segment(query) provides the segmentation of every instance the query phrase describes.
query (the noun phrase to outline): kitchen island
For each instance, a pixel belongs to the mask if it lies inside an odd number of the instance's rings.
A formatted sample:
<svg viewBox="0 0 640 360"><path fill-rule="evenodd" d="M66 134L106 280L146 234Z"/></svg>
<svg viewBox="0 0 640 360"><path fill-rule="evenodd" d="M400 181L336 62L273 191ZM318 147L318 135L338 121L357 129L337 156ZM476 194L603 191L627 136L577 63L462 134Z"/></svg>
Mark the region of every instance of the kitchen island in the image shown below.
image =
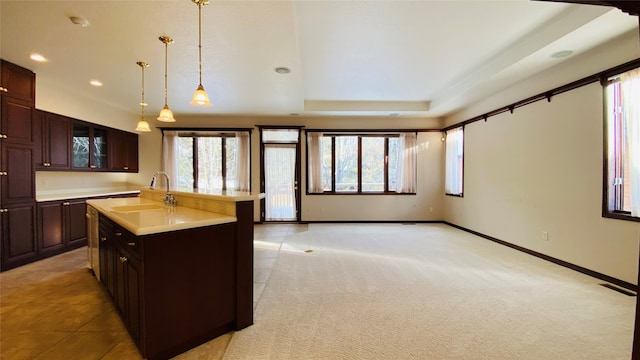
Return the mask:
<svg viewBox="0 0 640 360"><path fill-rule="evenodd" d="M143 189L139 198L88 200L87 204L99 212L99 256L100 280L113 300L116 308L143 357L150 359L167 359L230 331L242 329L253 324L253 203L262 196L243 193L227 194L205 194L190 192L174 192L178 207L163 205L164 191Z"/></svg>

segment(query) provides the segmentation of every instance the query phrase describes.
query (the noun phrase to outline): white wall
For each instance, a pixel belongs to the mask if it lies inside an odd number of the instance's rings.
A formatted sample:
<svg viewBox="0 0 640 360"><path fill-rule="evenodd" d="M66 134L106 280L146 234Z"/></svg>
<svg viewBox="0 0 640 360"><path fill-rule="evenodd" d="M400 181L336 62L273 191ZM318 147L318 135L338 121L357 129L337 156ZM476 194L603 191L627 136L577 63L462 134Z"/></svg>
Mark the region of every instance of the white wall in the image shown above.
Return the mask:
<svg viewBox="0 0 640 360"><path fill-rule="evenodd" d="M597 82L553 97L551 102L541 101L516 109L513 114L506 113L467 125L465 129L464 198L446 197L444 219L449 222L631 283L637 283L638 259L638 237L640 223L601 217L603 150L603 89ZM570 67L584 73L570 80L575 80L638 57L637 37L633 46L608 47L606 59L597 52L588 57L578 58L560 68L555 69L520 85L526 90L528 84L535 90L520 99L563 84L556 84L545 89L537 89L543 82L554 83L562 73L572 71ZM510 105L507 101L490 109L493 99L466 110L463 116L473 117L501 106ZM465 119L459 114L445 121L449 124ZM499 93L494 98L509 98L507 94ZM543 240L542 232L548 232L548 240ZM520 88L508 90L512 92L524 91Z"/></svg>

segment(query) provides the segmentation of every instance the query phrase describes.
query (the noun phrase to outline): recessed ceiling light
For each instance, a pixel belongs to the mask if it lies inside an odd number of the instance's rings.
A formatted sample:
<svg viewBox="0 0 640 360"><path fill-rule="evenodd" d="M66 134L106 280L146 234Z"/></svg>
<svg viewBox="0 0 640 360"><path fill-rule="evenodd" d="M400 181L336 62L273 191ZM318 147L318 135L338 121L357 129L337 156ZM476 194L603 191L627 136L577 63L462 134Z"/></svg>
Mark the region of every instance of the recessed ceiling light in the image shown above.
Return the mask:
<svg viewBox="0 0 640 360"><path fill-rule="evenodd" d="M30 58L35 61L40 62L45 62L48 60L45 57L40 54L34 53L30 55Z"/></svg>
<svg viewBox="0 0 640 360"><path fill-rule="evenodd" d="M97 80L91 80L90 83L92 86L99 87L103 85L102 82L101 82Z"/></svg>
<svg viewBox="0 0 640 360"><path fill-rule="evenodd" d="M569 55L573 54L573 51L567 50L563 51L560 51L555 53L550 56L553 58L561 58L569 56Z"/></svg>
<svg viewBox="0 0 640 360"><path fill-rule="evenodd" d="M146 107L148 104L144 102L141 102L138 104L144 107Z"/></svg>
<svg viewBox="0 0 640 360"><path fill-rule="evenodd" d="M276 69L275 67L275 72L279 74L286 74L290 73L290 69L286 67L277 67Z"/></svg>
<svg viewBox="0 0 640 360"><path fill-rule="evenodd" d="M83 27L87 27L89 24L88 20L85 19L81 17L76 16L73 16L69 17L70 20L73 24L80 25Z"/></svg>

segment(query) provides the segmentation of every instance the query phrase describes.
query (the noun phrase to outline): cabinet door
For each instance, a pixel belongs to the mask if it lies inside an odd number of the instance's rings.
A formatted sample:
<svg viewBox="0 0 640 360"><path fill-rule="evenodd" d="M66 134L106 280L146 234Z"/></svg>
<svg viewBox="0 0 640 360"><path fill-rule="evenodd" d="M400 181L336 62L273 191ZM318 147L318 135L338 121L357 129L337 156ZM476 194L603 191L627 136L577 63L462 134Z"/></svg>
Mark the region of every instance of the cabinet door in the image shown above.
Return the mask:
<svg viewBox="0 0 640 360"><path fill-rule="evenodd" d="M99 245L100 271L101 281L105 286L111 298L115 299L116 291L116 274L115 251L113 241L110 237L110 235L101 228L99 231Z"/></svg>
<svg viewBox="0 0 640 360"><path fill-rule="evenodd" d="M139 148L138 141L139 139L138 134L125 132L125 141L127 152L127 158L125 170L132 172L139 172L138 158L139 160Z"/></svg>
<svg viewBox="0 0 640 360"><path fill-rule="evenodd" d="M66 215L65 223L66 227L65 232L65 239L68 246L76 247L86 243L87 237L87 229L86 206L85 199L76 199L65 202L65 217Z"/></svg>
<svg viewBox="0 0 640 360"><path fill-rule="evenodd" d="M38 218L40 231L39 234L39 244L40 252L43 254L59 252L64 246L63 215L63 201L49 201L47 202L38 203Z"/></svg>
<svg viewBox="0 0 640 360"><path fill-rule="evenodd" d="M97 170L107 170L109 167L108 159L109 160L108 152L109 136L108 137L109 132L108 129L103 128L99 127L92 127L92 136L91 141L92 145L91 150L91 161L90 168Z"/></svg>
<svg viewBox="0 0 640 360"><path fill-rule="evenodd" d="M130 258L125 262L126 266L126 282L125 289L127 293L126 297L127 301L126 306L126 320L131 336L136 343L139 343L140 338L141 324L140 318L141 314L140 307L141 309L141 278L140 265L134 258Z"/></svg>
<svg viewBox="0 0 640 360"><path fill-rule="evenodd" d="M1 237L2 243L2 256L1 269L6 270L32 261L37 257L36 236L36 207L35 203L27 203L25 204L4 206L0 215L2 226L2 233Z"/></svg>
<svg viewBox="0 0 640 360"><path fill-rule="evenodd" d="M44 112L35 108L32 115L33 148L33 161L35 169L38 170L44 169L45 156L44 137Z"/></svg>
<svg viewBox="0 0 640 360"><path fill-rule="evenodd" d="M29 102L32 106L35 105L35 73L29 70L3 60L0 65L1 69L0 78L1 82L0 86L7 90L2 92L3 96L23 100Z"/></svg>
<svg viewBox="0 0 640 360"><path fill-rule="evenodd" d="M30 103L24 101L2 96L2 107L0 133L1 134L7 137L2 140L4 141L33 145L32 117L34 109Z"/></svg>
<svg viewBox="0 0 640 360"><path fill-rule="evenodd" d="M116 254L115 281L116 291L115 301L117 310L122 314L126 323L126 306L127 302L126 285L126 281L127 277L126 272L127 263L128 259L120 249L116 247Z"/></svg>
<svg viewBox="0 0 640 360"><path fill-rule="evenodd" d="M3 205L29 202L35 200L35 174L32 159L33 150L31 146L11 143L7 142L2 142L1 148L0 172L3 174L0 176L1 192L0 198Z"/></svg>
<svg viewBox="0 0 640 360"><path fill-rule="evenodd" d="M132 172L138 172L138 134L112 129L110 132L110 146L111 150L110 152L111 170L115 171Z"/></svg>
<svg viewBox="0 0 640 360"><path fill-rule="evenodd" d="M59 115L51 113L45 113L45 144L48 157L46 162L50 164L48 168L57 170L70 168L70 155L71 133L71 123L69 118Z"/></svg>

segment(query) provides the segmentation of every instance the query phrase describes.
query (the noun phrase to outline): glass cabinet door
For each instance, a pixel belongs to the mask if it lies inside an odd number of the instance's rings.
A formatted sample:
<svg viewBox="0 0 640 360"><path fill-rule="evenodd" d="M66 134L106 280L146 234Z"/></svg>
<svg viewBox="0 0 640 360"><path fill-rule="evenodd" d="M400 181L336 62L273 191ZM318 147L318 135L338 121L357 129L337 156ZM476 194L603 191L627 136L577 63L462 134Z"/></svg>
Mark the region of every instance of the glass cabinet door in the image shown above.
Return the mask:
<svg viewBox="0 0 640 360"><path fill-rule="evenodd" d="M77 168L89 168L90 150L90 127L82 124L75 123L73 127L72 160L72 167Z"/></svg>
<svg viewBox="0 0 640 360"><path fill-rule="evenodd" d="M108 162L108 130L100 128L93 128L93 147L92 168L103 169L107 169L109 165Z"/></svg>

